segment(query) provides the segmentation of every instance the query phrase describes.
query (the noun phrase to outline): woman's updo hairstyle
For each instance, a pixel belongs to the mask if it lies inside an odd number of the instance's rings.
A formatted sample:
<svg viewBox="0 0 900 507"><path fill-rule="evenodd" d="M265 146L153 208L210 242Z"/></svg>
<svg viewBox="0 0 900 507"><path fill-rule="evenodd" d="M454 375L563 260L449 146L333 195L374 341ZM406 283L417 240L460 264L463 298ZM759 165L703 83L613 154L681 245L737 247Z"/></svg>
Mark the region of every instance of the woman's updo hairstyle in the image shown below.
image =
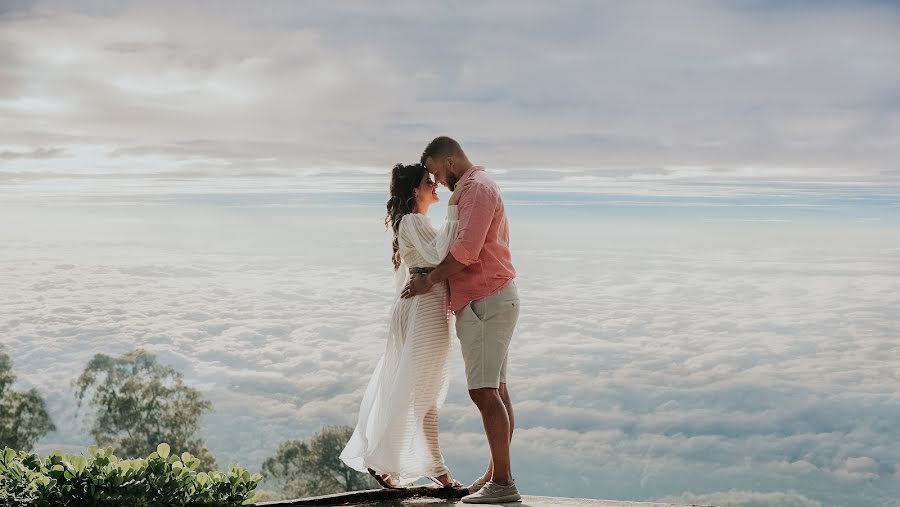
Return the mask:
<svg viewBox="0 0 900 507"><path fill-rule="evenodd" d="M420 164L406 165L397 163L392 169L389 189L390 197L386 205L387 211L385 219L385 225L393 230L392 259L395 272L399 267L400 263L399 244L399 226L403 216L416 211L415 189L421 184L423 178L428 174L424 166Z"/></svg>

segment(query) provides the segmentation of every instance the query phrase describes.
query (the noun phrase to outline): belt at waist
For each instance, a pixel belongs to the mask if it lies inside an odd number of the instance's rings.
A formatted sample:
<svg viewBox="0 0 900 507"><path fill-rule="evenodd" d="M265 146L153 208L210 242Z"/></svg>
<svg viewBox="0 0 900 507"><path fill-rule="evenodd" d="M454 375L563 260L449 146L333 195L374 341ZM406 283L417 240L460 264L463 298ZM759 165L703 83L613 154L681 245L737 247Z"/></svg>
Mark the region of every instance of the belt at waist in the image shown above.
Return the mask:
<svg viewBox="0 0 900 507"><path fill-rule="evenodd" d="M413 267L409 268L409 273L412 274L427 274L434 270L436 268L432 267Z"/></svg>

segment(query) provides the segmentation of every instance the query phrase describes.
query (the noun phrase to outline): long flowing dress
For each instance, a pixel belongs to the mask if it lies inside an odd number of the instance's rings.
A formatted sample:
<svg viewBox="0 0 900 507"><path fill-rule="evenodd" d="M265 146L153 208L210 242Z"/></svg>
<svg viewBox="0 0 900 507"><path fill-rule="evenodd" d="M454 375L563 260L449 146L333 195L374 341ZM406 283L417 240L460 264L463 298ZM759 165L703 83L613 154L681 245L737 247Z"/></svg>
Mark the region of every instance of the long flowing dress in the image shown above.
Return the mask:
<svg viewBox="0 0 900 507"><path fill-rule="evenodd" d="M409 277L409 268L434 267L446 257L458 226L456 206L449 206L447 220L441 229L436 229L425 215L413 213L403 216L398 231L398 243L403 276L399 281L391 310L391 320L386 348L374 371L363 396L357 425L351 438L339 457L351 468L363 472L370 468L406 483L422 477L436 477L448 472L438 442L438 411L445 401L449 385L447 362L451 344L449 320L449 294L446 282L433 286L429 292L406 299L400 298L400 291Z"/></svg>

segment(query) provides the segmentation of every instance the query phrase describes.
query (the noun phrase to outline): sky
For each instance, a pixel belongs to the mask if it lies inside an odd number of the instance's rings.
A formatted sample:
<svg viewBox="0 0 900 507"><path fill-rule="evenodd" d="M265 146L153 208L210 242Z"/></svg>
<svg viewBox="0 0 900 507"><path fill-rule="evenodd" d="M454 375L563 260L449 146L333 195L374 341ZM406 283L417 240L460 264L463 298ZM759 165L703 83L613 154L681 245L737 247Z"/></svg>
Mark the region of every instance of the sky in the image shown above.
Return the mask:
<svg viewBox="0 0 900 507"><path fill-rule="evenodd" d="M700 179L745 187L754 182L897 185L900 154L900 66L900 11L895 2L736 1L732 2L457 2L453 8L438 2L264 2L97 2L0 1L0 129L5 178L42 179L58 173L112 177L175 173L188 177L271 176L388 167L403 156L413 160L434 133L450 133L497 168L591 170L591 177L635 180L640 184Z"/></svg>
<svg viewBox="0 0 900 507"><path fill-rule="evenodd" d="M900 295L900 6L894 2L783 1L677 2L428 2L38 2L0 1L0 342L15 364L20 388L39 388L59 429L37 443L37 451L80 451L90 444L89 417L76 411L71 383L94 353L120 354L142 346L179 371L215 405L202 422L202 435L220 462L255 468L286 439L308 437L325 424L353 424L368 375L383 349L393 285L383 214L390 166L415 161L431 137L449 133L499 182L507 206L523 307L509 368L518 426L513 448L514 470L526 494L765 507L900 507ZM474 479L486 456L478 416L466 394L457 343L450 368L457 373L440 418L447 465L463 481ZM444 219L442 202L429 212L435 224Z"/></svg>

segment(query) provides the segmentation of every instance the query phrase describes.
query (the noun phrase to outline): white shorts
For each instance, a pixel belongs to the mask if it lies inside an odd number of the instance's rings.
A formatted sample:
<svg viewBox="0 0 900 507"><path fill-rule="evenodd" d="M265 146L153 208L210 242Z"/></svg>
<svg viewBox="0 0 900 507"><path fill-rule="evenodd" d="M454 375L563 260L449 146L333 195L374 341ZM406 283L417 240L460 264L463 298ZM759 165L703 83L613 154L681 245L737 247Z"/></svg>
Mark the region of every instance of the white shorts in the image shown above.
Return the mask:
<svg viewBox="0 0 900 507"><path fill-rule="evenodd" d="M507 382L506 377L508 350L519 315L519 299L515 281L510 281L505 287L488 297L473 301L456 314L456 329L466 369L468 390L483 388L499 388L499 384Z"/></svg>

